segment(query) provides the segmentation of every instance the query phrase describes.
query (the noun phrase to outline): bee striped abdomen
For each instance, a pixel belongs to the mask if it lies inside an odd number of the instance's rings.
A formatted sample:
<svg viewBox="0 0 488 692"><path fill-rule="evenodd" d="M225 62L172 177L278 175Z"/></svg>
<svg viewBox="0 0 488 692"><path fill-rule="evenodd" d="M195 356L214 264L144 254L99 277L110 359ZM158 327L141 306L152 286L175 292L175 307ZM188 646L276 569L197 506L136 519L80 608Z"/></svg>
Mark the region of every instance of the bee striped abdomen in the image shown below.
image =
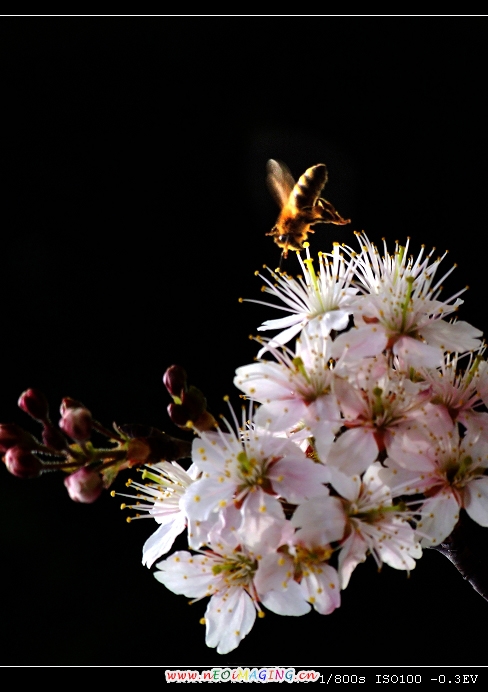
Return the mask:
<svg viewBox="0 0 488 692"><path fill-rule="evenodd" d="M300 177L293 190L292 195L294 203L297 209L301 209L314 206L327 180L327 169L325 164L318 164L306 170L304 174Z"/></svg>
<svg viewBox="0 0 488 692"><path fill-rule="evenodd" d="M267 162L267 182L271 193L280 207L280 213L275 225L267 235L272 236L275 242L282 250L282 258L286 259L289 250L301 251L309 233L314 233L311 226L317 223L329 223L337 225L347 224L350 220L343 219L330 202L320 197L321 192L327 181L328 176L326 165L321 163L307 169L296 184L289 170L284 163L271 159Z"/></svg>

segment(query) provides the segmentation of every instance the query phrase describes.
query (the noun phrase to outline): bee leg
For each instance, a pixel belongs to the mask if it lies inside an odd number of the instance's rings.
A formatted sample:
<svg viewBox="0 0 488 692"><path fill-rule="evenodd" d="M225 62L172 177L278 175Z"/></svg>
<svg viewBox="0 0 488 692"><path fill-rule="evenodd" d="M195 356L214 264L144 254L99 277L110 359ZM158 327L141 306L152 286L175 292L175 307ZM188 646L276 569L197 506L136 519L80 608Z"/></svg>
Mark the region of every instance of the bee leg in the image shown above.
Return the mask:
<svg viewBox="0 0 488 692"><path fill-rule="evenodd" d="M344 219L336 210L332 204L323 198L319 198L317 201L317 206L328 216L322 220L326 223L331 223L337 225L345 225L350 223L350 219Z"/></svg>
<svg viewBox="0 0 488 692"><path fill-rule="evenodd" d="M264 235L269 236L276 236L280 235L281 232L279 230L275 225L271 230Z"/></svg>

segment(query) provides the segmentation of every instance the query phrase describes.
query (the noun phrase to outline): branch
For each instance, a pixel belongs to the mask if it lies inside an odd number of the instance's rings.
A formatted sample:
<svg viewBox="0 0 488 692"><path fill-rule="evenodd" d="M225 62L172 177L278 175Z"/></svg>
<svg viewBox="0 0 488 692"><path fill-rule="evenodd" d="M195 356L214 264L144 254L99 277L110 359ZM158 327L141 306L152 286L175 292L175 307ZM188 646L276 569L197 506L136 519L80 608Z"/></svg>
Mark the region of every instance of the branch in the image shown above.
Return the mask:
<svg viewBox="0 0 488 692"><path fill-rule="evenodd" d="M449 537L440 545L433 548L448 558L460 573L483 598L488 601L488 531L470 519L466 512L462 509L459 522Z"/></svg>

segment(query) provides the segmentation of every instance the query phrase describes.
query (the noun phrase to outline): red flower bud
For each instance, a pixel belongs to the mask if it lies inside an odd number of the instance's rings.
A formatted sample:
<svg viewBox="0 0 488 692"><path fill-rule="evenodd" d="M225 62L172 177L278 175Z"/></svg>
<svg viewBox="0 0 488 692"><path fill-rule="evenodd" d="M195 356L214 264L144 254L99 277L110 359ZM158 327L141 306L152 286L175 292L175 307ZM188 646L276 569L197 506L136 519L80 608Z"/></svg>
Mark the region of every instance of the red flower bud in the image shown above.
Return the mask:
<svg viewBox="0 0 488 692"><path fill-rule="evenodd" d="M87 408L67 408L64 412L59 424L59 426L64 433L77 442L85 442L90 438L92 427L92 417L90 412Z"/></svg>
<svg viewBox="0 0 488 692"><path fill-rule="evenodd" d="M0 424L0 452L5 452L10 448L18 445L31 450L36 449L40 443L29 433L25 431L19 426L15 424Z"/></svg>
<svg viewBox="0 0 488 692"><path fill-rule="evenodd" d="M187 429L192 427L199 431L208 430L212 430L217 427L217 423L214 417L208 411L197 408L193 410L185 405L178 405L171 402L167 408L168 415L174 424L183 429Z"/></svg>
<svg viewBox="0 0 488 692"><path fill-rule="evenodd" d="M26 413L36 420L43 422L43 421L48 419L49 412L48 403L43 393L36 389L31 388L22 393L18 401L18 406Z"/></svg>
<svg viewBox="0 0 488 692"><path fill-rule="evenodd" d="M69 397L62 398L60 409L60 414L63 416L67 409L74 408L85 408L82 403Z"/></svg>
<svg viewBox="0 0 488 692"><path fill-rule="evenodd" d="M184 391L186 390L187 384L187 375L184 369L180 366L176 365L171 365L166 371L163 376L163 382L171 396L181 399Z"/></svg>
<svg viewBox="0 0 488 692"><path fill-rule="evenodd" d="M64 483L68 491L70 497L73 501L83 503L92 503L101 495L103 488L103 480L98 472L84 468L82 468L71 474L65 478Z"/></svg>
<svg viewBox="0 0 488 692"><path fill-rule="evenodd" d="M44 445L54 450L59 451L65 450L68 446L67 440L66 439L60 430L51 423L45 423L42 434L42 438Z"/></svg>
<svg viewBox="0 0 488 692"><path fill-rule="evenodd" d="M167 408L167 410L170 420L177 426L181 428L186 428L187 424L190 419L188 414L188 410L183 406L178 404L170 403Z"/></svg>
<svg viewBox="0 0 488 692"><path fill-rule="evenodd" d="M10 473L17 477L25 479L34 478L40 476L42 469L42 463L36 456L32 454L30 450L19 446L15 446L8 449L4 458L5 465Z"/></svg>

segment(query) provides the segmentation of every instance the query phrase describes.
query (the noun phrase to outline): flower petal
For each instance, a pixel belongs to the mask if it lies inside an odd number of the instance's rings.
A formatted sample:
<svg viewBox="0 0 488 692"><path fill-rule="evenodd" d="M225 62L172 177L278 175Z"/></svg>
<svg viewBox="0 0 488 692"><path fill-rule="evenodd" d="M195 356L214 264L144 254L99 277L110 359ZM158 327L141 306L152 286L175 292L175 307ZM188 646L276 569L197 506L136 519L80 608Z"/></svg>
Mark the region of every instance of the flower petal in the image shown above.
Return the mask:
<svg viewBox="0 0 488 692"><path fill-rule="evenodd" d="M150 568L158 558L167 553L171 548L177 536L183 532L186 526L186 519L183 512L178 512L158 519L160 526L145 542L143 548L143 565Z"/></svg>
<svg viewBox="0 0 488 692"><path fill-rule="evenodd" d="M217 647L218 654L225 654L235 649L252 628L256 618L256 609L250 596L242 588L234 587L225 592L214 595L210 600L205 613L206 625L206 644L210 647Z"/></svg>

